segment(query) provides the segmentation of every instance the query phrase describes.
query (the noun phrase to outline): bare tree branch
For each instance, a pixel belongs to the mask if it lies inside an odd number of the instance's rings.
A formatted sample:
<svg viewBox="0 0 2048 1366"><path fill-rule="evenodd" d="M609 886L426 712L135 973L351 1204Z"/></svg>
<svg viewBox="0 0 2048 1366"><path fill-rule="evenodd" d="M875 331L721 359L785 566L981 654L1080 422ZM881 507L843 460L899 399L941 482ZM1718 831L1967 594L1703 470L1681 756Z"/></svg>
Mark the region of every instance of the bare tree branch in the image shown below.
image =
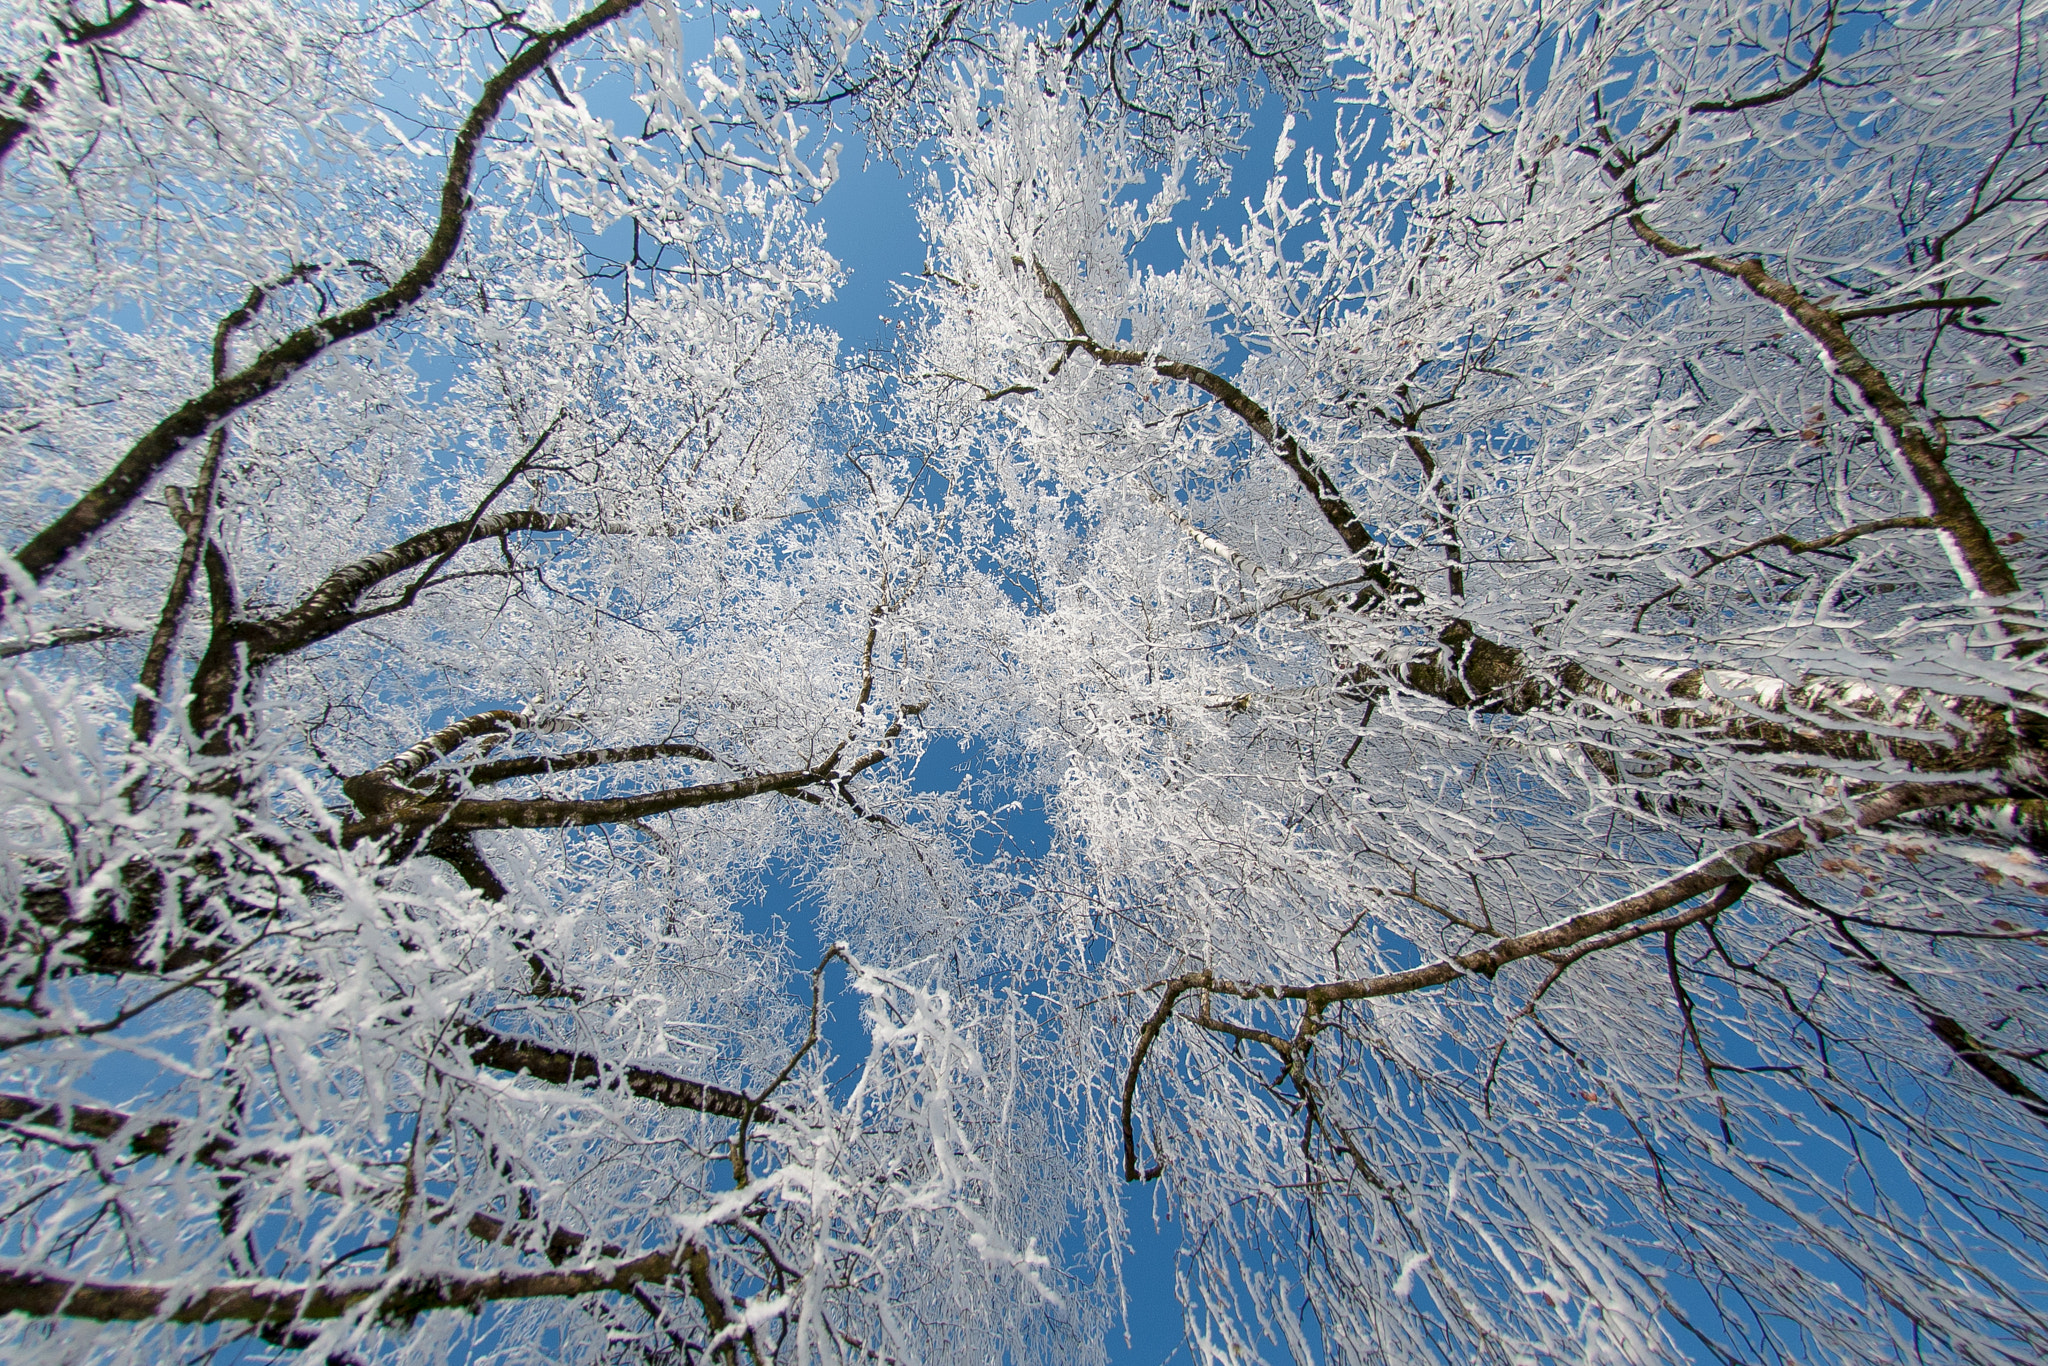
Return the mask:
<svg viewBox="0 0 2048 1366"><path fill-rule="evenodd" d="M606 1069L595 1056L507 1035L474 1023L462 1030L462 1042L476 1064L501 1071L529 1074L539 1080L559 1084L616 1078L630 1094L672 1108L686 1109L736 1120L758 1119L772 1122L780 1118L779 1112L738 1092L639 1066Z"/></svg>
<svg viewBox="0 0 2048 1366"><path fill-rule="evenodd" d="M67 646L128 637L138 633L135 627L104 623L85 626L58 628L31 636L0 641L0 658L9 658Z"/></svg>
<svg viewBox="0 0 2048 1366"><path fill-rule="evenodd" d="M404 1323L435 1309L471 1309L493 1301L625 1292L638 1285L666 1280L680 1267L677 1254L656 1250L625 1261L610 1261L587 1267L474 1274L376 1276L336 1282L289 1285L269 1280L226 1283L193 1293L151 1284L72 1280L35 1272L0 1270L0 1312L118 1322L166 1321L185 1325L231 1321L279 1324L340 1318L358 1309L368 1309L387 1322Z"/></svg>
<svg viewBox="0 0 2048 1366"><path fill-rule="evenodd" d="M1126 1181L1150 1180L1162 1167L1139 1170L1132 1114L1141 1066L1181 996L1198 990L1258 1001L1299 1001L1305 1008L1293 1042L1298 1048L1314 1037L1318 1015L1330 1005L1406 994L1476 977L1491 979L1501 969L1522 959L1563 951L1671 909L1734 881L1758 881L1778 862L1846 835L1873 828L1914 812L1998 799L1998 794L1975 784L1898 784L1859 800L1840 815L1803 818L1707 857L1651 887L1544 927L1412 968L1366 978L1302 985L1237 982L1200 969L1154 985L1165 993L1139 1033L1123 1087L1123 1137Z"/></svg>

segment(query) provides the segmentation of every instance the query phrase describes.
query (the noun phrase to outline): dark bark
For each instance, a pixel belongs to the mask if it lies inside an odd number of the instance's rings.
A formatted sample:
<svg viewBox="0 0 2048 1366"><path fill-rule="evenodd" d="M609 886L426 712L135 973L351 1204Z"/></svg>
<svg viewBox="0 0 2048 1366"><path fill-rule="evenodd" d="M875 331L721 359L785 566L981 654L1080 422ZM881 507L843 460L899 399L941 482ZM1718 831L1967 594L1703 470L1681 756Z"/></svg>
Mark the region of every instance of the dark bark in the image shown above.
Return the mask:
<svg viewBox="0 0 2048 1366"><path fill-rule="evenodd" d="M147 744L155 730L159 715L161 695L173 648L184 621L193 586L211 530L216 483L228 440L228 428L223 424L213 430L189 504L174 486L167 491L167 502L185 534L160 619L145 654L131 719L131 732L138 744ZM217 383L227 372L232 335L253 320L273 290L311 273L307 268L298 266L274 283L255 286L240 307L224 317L217 325L212 350L212 376Z"/></svg>
<svg viewBox="0 0 2048 1366"><path fill-rule="evenodd" d="M74 1280L37 1273L0 1270L0 1312L112 1322L166 1321L185 1325L233 1321L273 1324L336 1319L376 1298L375 1313L383 1321L402 1324L435 1309L473 1309L492 1301L626 1292L639 1285L667 1280L681 1266L675 1253L656 1251L625 1261L580 1268L460 1275L373 1277L288 1287L271 1280L226 1283L188 1295L162 1286Z"/></svg>
<svg viewBox="0 0 2048 1366"><path fill-rule="evenodd" d="M1960 1020L1938 1009L1907 979L1858 936L1843 916L1805 895L1778 869L1765 873L1764 880L1783 895L1829 921L1833 930L1829 942L1838 953L1900 995L1923 1020L1930 1033L1992 1087L2014 1100L2038 1120L2048 1124L2048 1097L2043 1097L2006 1066L1997 1049L1977 1038Z"/></svg>
<svg viewBox="0 0 2048 1366"><path fill-rule="evenodd" d="M816 768L752 775L736 779L611 798L591 799L550 798L426 800L393 807L343 826L343 841L351 844L367 839L414 839L433 834L505 829L562 829L620 822L779 792L787 792L852 776L827 763Z"/></svg>
<svg viewBox="0 0 2048 1366"><path fill-rule="evenodd" d="M11 658L45 650L126 637L136 634L134 628L109 624L96 624L78 627L58 628L27 637L0 641L0 659Z"/></svg>
<svg viewBox="0 0 2048 1366"><path fill-rule="evenodd" d="M773 1121L780 1118L779 1112L728 1089L635 1065L607 1068L590 1054L508 1036L476 1024L463 1028L461 1038L472 1060L481 1066L513 1073L527 1073L538 1080L559 1084L610 1079L632 1095L671 1108L685 1109L735 1120Z"/></svg>
<svg viewBox="0 0 2048 1366"><path fill-rule="evenodd" d="M0 1123L29 1126L78 1135L102 1142L125 1137L124 1148L136 1156L161 1156L172 1150L179 1125L169 1120L143 1125L121 1112L99 1107L55 1103L18 1095L0 1095ZM209 1161L202 1146L200 1161Z"/></svg>
<svg viewBox="0 0 2048 1366"><path fill-rule="evenodd" d="M717 763L715 756L701 746L685 742L664 742L579 751L560 755L523 757L475 764L464 770L462 776L471 786L483 786L519 777L540 776L614 764L642 762L665 758L688 758L707 763Z"/></svg>
<svg viewBox="0 0 2048 1366"><path fill-rule="evenodd" d="M1843 314L1809 300L1796 287L1771 275L1758 258L1732 259L1675 242L1647 223L1643 210L1647 207L1632 180L1622 188L1632 212L1628 220L1634 235L1659 254L1738 281L1755 296L1776 306L1823 352L1831 371L1849 383L1872 415L1881 433L1926 501L1936 527L1949 540L1965 570L1966 588L1993 597L2011 597L2022 591L2018 579L1964 491L1945 467L1945 450L1915 416L1881 370L1864 355L1847 332Z"/></svg>
<svg viewBox="0 0 2048 1366"><path fill-rule="evenodd" d="M528 510L499 513L435 527L333 571L292 609L273 617L248 622L222 618L217 606L213 636L195 671L191 690L190 721L195 734L210 739L239 707L249 678L267 663L317 643L363 621L385 614L387 607L363 608L361 596L390 578L478 542L497 539L515 532L547 532L573 529L579 524L574 517Z"/></svg>

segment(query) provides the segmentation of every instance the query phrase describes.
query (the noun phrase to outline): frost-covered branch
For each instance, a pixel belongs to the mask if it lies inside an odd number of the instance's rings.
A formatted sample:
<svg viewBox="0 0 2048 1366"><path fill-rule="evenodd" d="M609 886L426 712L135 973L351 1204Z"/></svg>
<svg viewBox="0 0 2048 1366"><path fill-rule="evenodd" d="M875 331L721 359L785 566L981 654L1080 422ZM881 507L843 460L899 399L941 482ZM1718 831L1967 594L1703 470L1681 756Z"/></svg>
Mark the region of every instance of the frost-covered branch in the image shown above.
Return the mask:
<svg viewBox="0 0 2048 1366"><path fill-rule="evenodd" d="M388 286L361 303L292 332L158 422L92 488L15 552L17 563L40 582L130 507L162 470L188 446L228 416L278 390L333 345L370 332L412 306L437 283L461 244L472 204L471 187L481 145L515 90L567 47L638 8L642 0L608 0L555 29L537 33L487 81L454 136L442 181L433 233L416 258Z"/></svg>

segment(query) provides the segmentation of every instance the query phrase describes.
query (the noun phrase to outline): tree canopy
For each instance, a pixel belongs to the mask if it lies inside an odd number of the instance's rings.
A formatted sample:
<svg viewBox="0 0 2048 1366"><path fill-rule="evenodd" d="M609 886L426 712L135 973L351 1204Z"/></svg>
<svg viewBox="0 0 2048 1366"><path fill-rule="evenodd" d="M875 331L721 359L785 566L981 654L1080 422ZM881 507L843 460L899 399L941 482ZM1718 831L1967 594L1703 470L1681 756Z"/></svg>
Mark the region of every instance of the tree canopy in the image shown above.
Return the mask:
<svg viewBox="0 0 2048 1366"><path fill-rule="evenodd" d="M712 12L662 0L506 7L492 0L23 0L0 38L0 430L11 476L0 499L0 1345L10 1361L1089 1362L1116 1331L1132 1191L1173 1217L1188 1357L1199 1362L2035 1362L2048 1353L2048 680L2044 660L2048 28L2020 4L1729 0L862 2ZM845 278L825 231L843 143L915 170L927 267L901 290L888 345L854 353L814 317ZM1291 108L1270 165L1244 138L1262 99Z"/></svg>

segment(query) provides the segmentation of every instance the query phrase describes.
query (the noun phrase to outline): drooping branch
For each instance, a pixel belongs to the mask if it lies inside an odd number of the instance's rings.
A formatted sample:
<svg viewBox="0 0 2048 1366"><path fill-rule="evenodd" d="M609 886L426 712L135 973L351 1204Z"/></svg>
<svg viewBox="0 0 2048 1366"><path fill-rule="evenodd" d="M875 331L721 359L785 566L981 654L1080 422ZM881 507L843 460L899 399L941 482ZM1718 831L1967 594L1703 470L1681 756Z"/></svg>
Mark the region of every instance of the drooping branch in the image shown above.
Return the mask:
<svg viewBox="0 0 2048 1366"><path fill-rule="evenodd" d="M135 443L108 474L16 552L17 560L39 583L126 510L165 467L224 418L278 390L332 346L371 331L410 308L438 281L461 241L472 204L470 192L480 146L515 89L567 47L639 7L641 0L607 0L558 28L538 33L488 81L455 136L442 181L438 219L425 249L390 286L356 306L319 319L272 344L248 364L179 407Z"/></svg>
<svg viewBox="0 0 2048 1366"><path fill-rule="evenodd" d="M1778 868L1766 872L1764 881L1789 900L1829 923L1831 943L1843 956L1906 1000L1938 1040L1988 1083L2013 1099L2037 1119L2048 1124L2048 1099L2030 1087L1999 1058L1999 1050L1978 1039L1961 1021L1936 1007L1904 975L1897 971L1855 933L1848 918L1811 899L1798 889Z"/></svg>
<svg viewBox="0 0 2048 1366"><path fill-rule="evenodd" d="M1870 830L1912 813L1996 800L2000 795L1974 783L1902 783L1886 788L1837 813L1791 821L1756 838L1715 853L1649 888L1545 926L1407 969L1363 978L1308 984L1241 982L1199 969L1153 985L1164 994L1140 1030L1124 1080L1122 1126L1126 1181L1150 1180L1159 1174L1161 1167L1138 1168L1133 1114L1138 1080L1144 1061L1182 997L1191 992L1213 993L1252 1001L1299 1002L1303 1012L1290 1046L1298 1050L1309 1044L1320 1026L1319 1015L1331 1005L1403 995L1476 978L1490 979L1510 964L1536 956L1567 952L1734 883L1760 881L1779 862L1850 834Z"/></svg>
<svg viewBox="0 0 2048 1366"><path fill-rule="evenodd" d="M1442 985L1469 976L1490 977L1512 962L1542 953L1564 950L1583 940L1673 908L1737 878L1756 880L1768 866L1847 835L1872 829L1914 812L2000 799L2001 794L1974 783L1904 783L1887 788L1838 815L1804 818L1708 857L1652 887L1549 926L1412 969L1367 978L1280 990L1282 998L1302 1000L1311 1010L1339 1002L1384 997Z"/></svg>

